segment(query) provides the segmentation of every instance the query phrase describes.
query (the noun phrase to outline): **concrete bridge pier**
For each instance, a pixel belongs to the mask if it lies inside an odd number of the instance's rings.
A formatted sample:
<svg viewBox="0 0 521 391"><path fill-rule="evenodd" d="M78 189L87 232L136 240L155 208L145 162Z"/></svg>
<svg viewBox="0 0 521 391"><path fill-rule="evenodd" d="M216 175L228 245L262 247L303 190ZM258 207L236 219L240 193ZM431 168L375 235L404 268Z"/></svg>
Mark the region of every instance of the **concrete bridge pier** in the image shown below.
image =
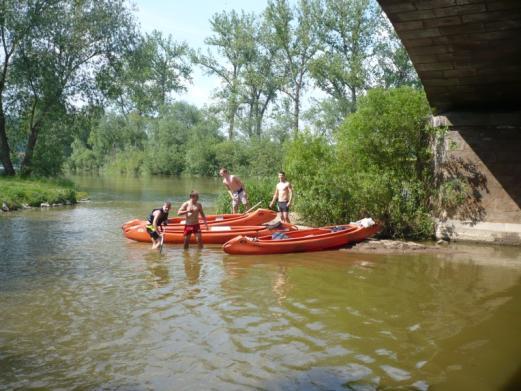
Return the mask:
<svg viewBox="0 0 521 391"><path fill-rule="evenodd" d="M462 112L448 112L433 118L433 125L447 127L448 131L438 150L437 163L437 170L447 178L463 178L467 184L465 191L465 200L463 205L452 210L446 210L438 221L436 233L438 238L454 240L476 241L502 244L521 245L521 111L504 113Z"/></svg>

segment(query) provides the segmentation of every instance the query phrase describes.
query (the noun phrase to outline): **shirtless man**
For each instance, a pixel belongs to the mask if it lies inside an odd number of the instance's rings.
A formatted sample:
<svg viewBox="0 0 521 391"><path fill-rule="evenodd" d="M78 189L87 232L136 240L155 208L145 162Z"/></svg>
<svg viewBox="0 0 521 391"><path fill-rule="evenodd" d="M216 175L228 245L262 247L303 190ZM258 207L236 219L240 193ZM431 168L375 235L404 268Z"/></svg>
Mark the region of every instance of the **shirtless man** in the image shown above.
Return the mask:
<svg viewBox="0 0 521 391"><path fill-rule="evenodd" d="M188 249L192 233L196 235L199 248L203 247L202 237L200 230L199 216L200 214L208 231L208 227L207 220L202 207L201 203L198 202L199 194L195 191L190 192L190 199L184 203L183 203L178 212L178 215L185 216L184 241L184 249Z"/></svg>
<svg viewBox="0 0 521 391"><path fill-rule="evenodd" d="M226 168L221 168L219 174L223 179L223 184L225 185L232 200L232 213L237 213L239 203L243 204L246 210L249 208L247 195L243 184L239 177L230 174Z"/></svg>
<svg viewBox="0 0 521 391"><path fill-rule="evenodd" d="M286 180L285 173L282 171L278 173L279 182L276 186L273 198L269 205L271 209L272 208L276 200L277 202L278 209L281 214L281 219L283 222L290 223L289 216L289 209L291 205L293 196L293 190L291 184Z"/></svg>
<svg viewBox="0 0 521 391"><path fill-rule="evenodd" d="M158 232L161 228L162 225L167 225L168 218L168 214L171 208L171 204L169 201L165 201L162 207L153 209L147 219L146 229L151 238L152 242L153 242L152 249L158 248L161 244L161 239L162 235Z"/></svg>

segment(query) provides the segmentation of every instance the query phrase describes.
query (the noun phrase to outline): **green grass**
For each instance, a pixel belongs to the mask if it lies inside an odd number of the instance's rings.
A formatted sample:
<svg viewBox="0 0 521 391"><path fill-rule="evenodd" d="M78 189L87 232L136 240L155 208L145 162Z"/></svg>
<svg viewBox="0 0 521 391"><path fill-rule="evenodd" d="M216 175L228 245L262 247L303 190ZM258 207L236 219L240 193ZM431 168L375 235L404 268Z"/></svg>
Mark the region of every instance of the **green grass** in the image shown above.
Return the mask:
<svg viewBox="0 0 521 391"><path fill-rule="evenodd" d="M16 177L0 177L0 204L5 203L11 209L16 209L21 208L23 204L31 206L39 206L43 203L53 204L70 202L75 204L80 195L74 188L74 184L70 181L65 179L43 179L39 178L23 179Z"/></svg>

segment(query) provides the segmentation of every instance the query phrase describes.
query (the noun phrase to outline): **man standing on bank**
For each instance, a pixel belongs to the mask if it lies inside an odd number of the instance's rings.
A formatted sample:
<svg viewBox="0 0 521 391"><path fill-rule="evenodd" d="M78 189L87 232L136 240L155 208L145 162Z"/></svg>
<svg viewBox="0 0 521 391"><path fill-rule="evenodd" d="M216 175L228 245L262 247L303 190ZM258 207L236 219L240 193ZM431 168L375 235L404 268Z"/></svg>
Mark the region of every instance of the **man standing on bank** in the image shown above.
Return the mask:
<svg viewBox="0 0 521 391"><path fill-rule="evenodd" d="M272 208L276 200L277 202L278 209L281 215L280 217L282 222L290 223L289 214L289 209L291 205L293 197L293 190L291 184L286 180L285 173L281 170L278 174L279 182L276 186L273 198L269 205L271 209Z"/></svg>
<svg viewBox="0 0 521 391"><path fill-rule="evenodd" d="M188 249L192 233L195 234L199 248L203 247L202 237L201 235L199 219L199 214L202 217L207 230L209 230L206 217L204 213L202 205L198 202L199 194L195 191L190 192L190 199L184 203L183 203L178 212L180 216L185 215L184 242L184 249Z"/></svg>
<svg viewBox="0 0 521 391"><path fill-rule="evenodd" d="M239 204L242 203L247 211L249 206L248 204L248 200L244 185L238 176L231 175L226 168L221 168L219 174L223 179L223 184L225 185L232 200L232 213L237 213Z"/></svg>

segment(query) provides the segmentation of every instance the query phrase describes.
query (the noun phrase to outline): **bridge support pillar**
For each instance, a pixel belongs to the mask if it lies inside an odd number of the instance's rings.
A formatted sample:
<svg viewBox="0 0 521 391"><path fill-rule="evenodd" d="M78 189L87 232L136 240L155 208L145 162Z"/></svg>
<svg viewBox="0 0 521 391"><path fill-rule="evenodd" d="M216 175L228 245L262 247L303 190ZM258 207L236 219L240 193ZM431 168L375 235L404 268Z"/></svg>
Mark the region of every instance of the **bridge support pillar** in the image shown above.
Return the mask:
<svg viewBox="0 0 521 391"><path fill-rule="evenodd" d="M521 111L503 113L463 112L448 112L432 118L434 125L448 127L448 132L443 141L438 145L436 163L438 173L449 178L466 178L466 198L464 204L452 210L445 210L439 218L436 233L439 238L454 240L463 240L517 245L521 245Z"/></svg>

